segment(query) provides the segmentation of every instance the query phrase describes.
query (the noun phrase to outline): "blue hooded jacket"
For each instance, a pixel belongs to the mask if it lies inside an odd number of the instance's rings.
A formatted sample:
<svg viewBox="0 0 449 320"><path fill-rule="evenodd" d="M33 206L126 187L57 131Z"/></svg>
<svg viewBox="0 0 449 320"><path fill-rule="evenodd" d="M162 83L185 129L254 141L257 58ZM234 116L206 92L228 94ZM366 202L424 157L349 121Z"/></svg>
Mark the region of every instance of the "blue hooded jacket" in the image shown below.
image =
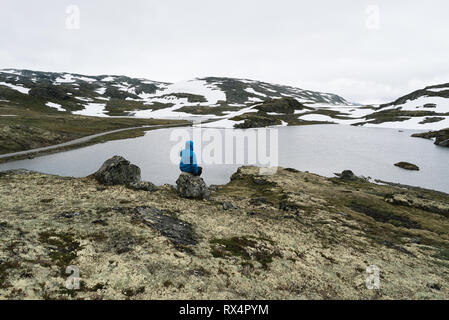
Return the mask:
<svg viewBox="0 0 449 320"><path fill-rule="evenodd" d="M181 158L180 166L180 170L183 172L198 174L198 168L197 163L196 156L193 150L193 141L187 141L186 144L185 149L182 150L180 154Z"/></svg>

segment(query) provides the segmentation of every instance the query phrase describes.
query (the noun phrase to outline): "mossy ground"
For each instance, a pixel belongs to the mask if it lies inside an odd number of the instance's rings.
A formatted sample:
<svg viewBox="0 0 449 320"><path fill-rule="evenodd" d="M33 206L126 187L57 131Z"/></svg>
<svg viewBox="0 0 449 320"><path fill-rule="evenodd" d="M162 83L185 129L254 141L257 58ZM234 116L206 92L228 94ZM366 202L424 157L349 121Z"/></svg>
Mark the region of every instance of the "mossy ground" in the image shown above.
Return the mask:
<svg viewBox="0 0 449 320"><path fill-rule="evenodd" d="M208 201L180 199L171 186L162 186L157 192L133 191L123 186L101 187L91 178L74 179L35 173L8 173L0 175L0 227L1 231L0 254L0 298L17 299L449 299L449 218L441 213L449 207L449 195L427 190L372 184L365 181L347 181L281 168L272 176L260 175L259 168L243 167L233 176L229 184L217 187ZM136 207L154 207L192 225L195 242L183 251L155 229L145 224L136 212ZM67 275L62 272L67 264L77 266L81 274L81 289L75 291L64 288ZM368 290L365 285L368 265L379 266L381 277L379 290ZM231 202L236 208L224 210L222 202Z"/></svg>

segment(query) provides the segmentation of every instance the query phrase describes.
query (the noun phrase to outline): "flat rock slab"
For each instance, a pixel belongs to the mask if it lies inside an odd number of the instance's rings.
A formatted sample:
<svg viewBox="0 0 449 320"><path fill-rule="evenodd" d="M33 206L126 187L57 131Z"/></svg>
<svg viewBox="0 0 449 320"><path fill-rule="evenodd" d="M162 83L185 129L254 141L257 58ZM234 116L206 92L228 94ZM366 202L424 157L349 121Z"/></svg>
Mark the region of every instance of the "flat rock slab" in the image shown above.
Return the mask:
<svg viewBox="0 0 449 320"><path fill-rule="evenodd" d="M180 220L174 217L168 215L161 210L157 208L151 207L138 207L136 209L138 213L143 219L145 223L150 227L156 230L169 239L177 248L182 250L184 245L196 245L197 241L194 239L194 235L193 230L191 224Z"/></svg>

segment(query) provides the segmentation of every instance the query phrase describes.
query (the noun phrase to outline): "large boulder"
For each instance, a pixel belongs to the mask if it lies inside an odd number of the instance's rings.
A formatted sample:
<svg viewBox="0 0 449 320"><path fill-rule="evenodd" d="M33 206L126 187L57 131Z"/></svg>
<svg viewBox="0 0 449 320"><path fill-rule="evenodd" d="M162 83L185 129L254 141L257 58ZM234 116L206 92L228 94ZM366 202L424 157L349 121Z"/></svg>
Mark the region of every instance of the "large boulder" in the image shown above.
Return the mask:
<svg viewBox="0 0 449 320"><path fill-rule="evenodd" d="M94 176L99 183L110 186L113 185L128 185L140 182L141 178L141 172L140 168L132 164L121 156L114 156L114 157L106 161L101 167L94 175Z"/></svg>
<svg viewBox="0 0 449 320"><path fill-rule="evenodd" d="M184 198L193 199L208 199L210 196L210 191L201 177L188 173L182 173L176 182L177 188L176 188L178 195Z"/></svg>
<svg viewBox="0 0 449 320"><path fill-rule="evenodd" d="M359 178L350 170L345 170L341 172L343 173L334 173L336 176L343 180L356 180Z"/></svg>

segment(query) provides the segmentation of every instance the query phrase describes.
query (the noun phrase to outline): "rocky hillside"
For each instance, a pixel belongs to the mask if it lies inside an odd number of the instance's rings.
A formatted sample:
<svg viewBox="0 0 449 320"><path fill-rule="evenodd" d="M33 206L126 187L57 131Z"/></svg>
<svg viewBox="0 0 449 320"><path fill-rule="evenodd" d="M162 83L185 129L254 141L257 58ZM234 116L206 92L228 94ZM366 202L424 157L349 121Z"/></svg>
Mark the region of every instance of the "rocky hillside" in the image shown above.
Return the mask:
<svg viewBox="0 0 449 320"><path fill-rule="evenodd" d="M199 78L179 83L165 83L151 80L109 75L91 76L68 73L58 73L8 69L0 71L0 117L16 115L5 112L6 108L23 108L44 113L67 114L102 117L121 116L140 118L165 118L209 120L211 127L248 128L257 126L329 123L364 126L410 129L439 130L449 128L449 84L429 86L400 98L390 104L361 106L347 101L338 95L302 89L252 80L214 77ZM302 107L295 106L298 102Z"/></svg>
<svg viewBox="0 0 449 320"><path fill-rule="evenodd" d="M4 104L15 104L34 109L98 116L127 116L160 118L165 117L179 117L193 115L221 116L272 98L292 97L306 103L324 103L334 105L349 104L342 98L333 94L323 93L291 87L250 80L240 79L211 77L201 78L174 84L122 76L89 76L67 73L42 72L26 70L7 69L0 71L0 102Z"/></svg>
<svg viewBox="0 0 449 320"><path fill-rule="evenodd" d="M180 198L173 187L168 185L146 191L137 191L120 185L102 186L92 177L74 179L22 171L0 173L0 238L0 298L29 299L449 299L449 195L426 190L372 184L348 174L331 179L290 169L280 169L273 176L261 176L257 167L242 167L227 185L213 187L209 200L192 200ZM81 281L79 290L66 289L66 267L70 265L79 268ZM380 269L380 289L372 290L366 288L367 267L373 265Z"/></svg>

